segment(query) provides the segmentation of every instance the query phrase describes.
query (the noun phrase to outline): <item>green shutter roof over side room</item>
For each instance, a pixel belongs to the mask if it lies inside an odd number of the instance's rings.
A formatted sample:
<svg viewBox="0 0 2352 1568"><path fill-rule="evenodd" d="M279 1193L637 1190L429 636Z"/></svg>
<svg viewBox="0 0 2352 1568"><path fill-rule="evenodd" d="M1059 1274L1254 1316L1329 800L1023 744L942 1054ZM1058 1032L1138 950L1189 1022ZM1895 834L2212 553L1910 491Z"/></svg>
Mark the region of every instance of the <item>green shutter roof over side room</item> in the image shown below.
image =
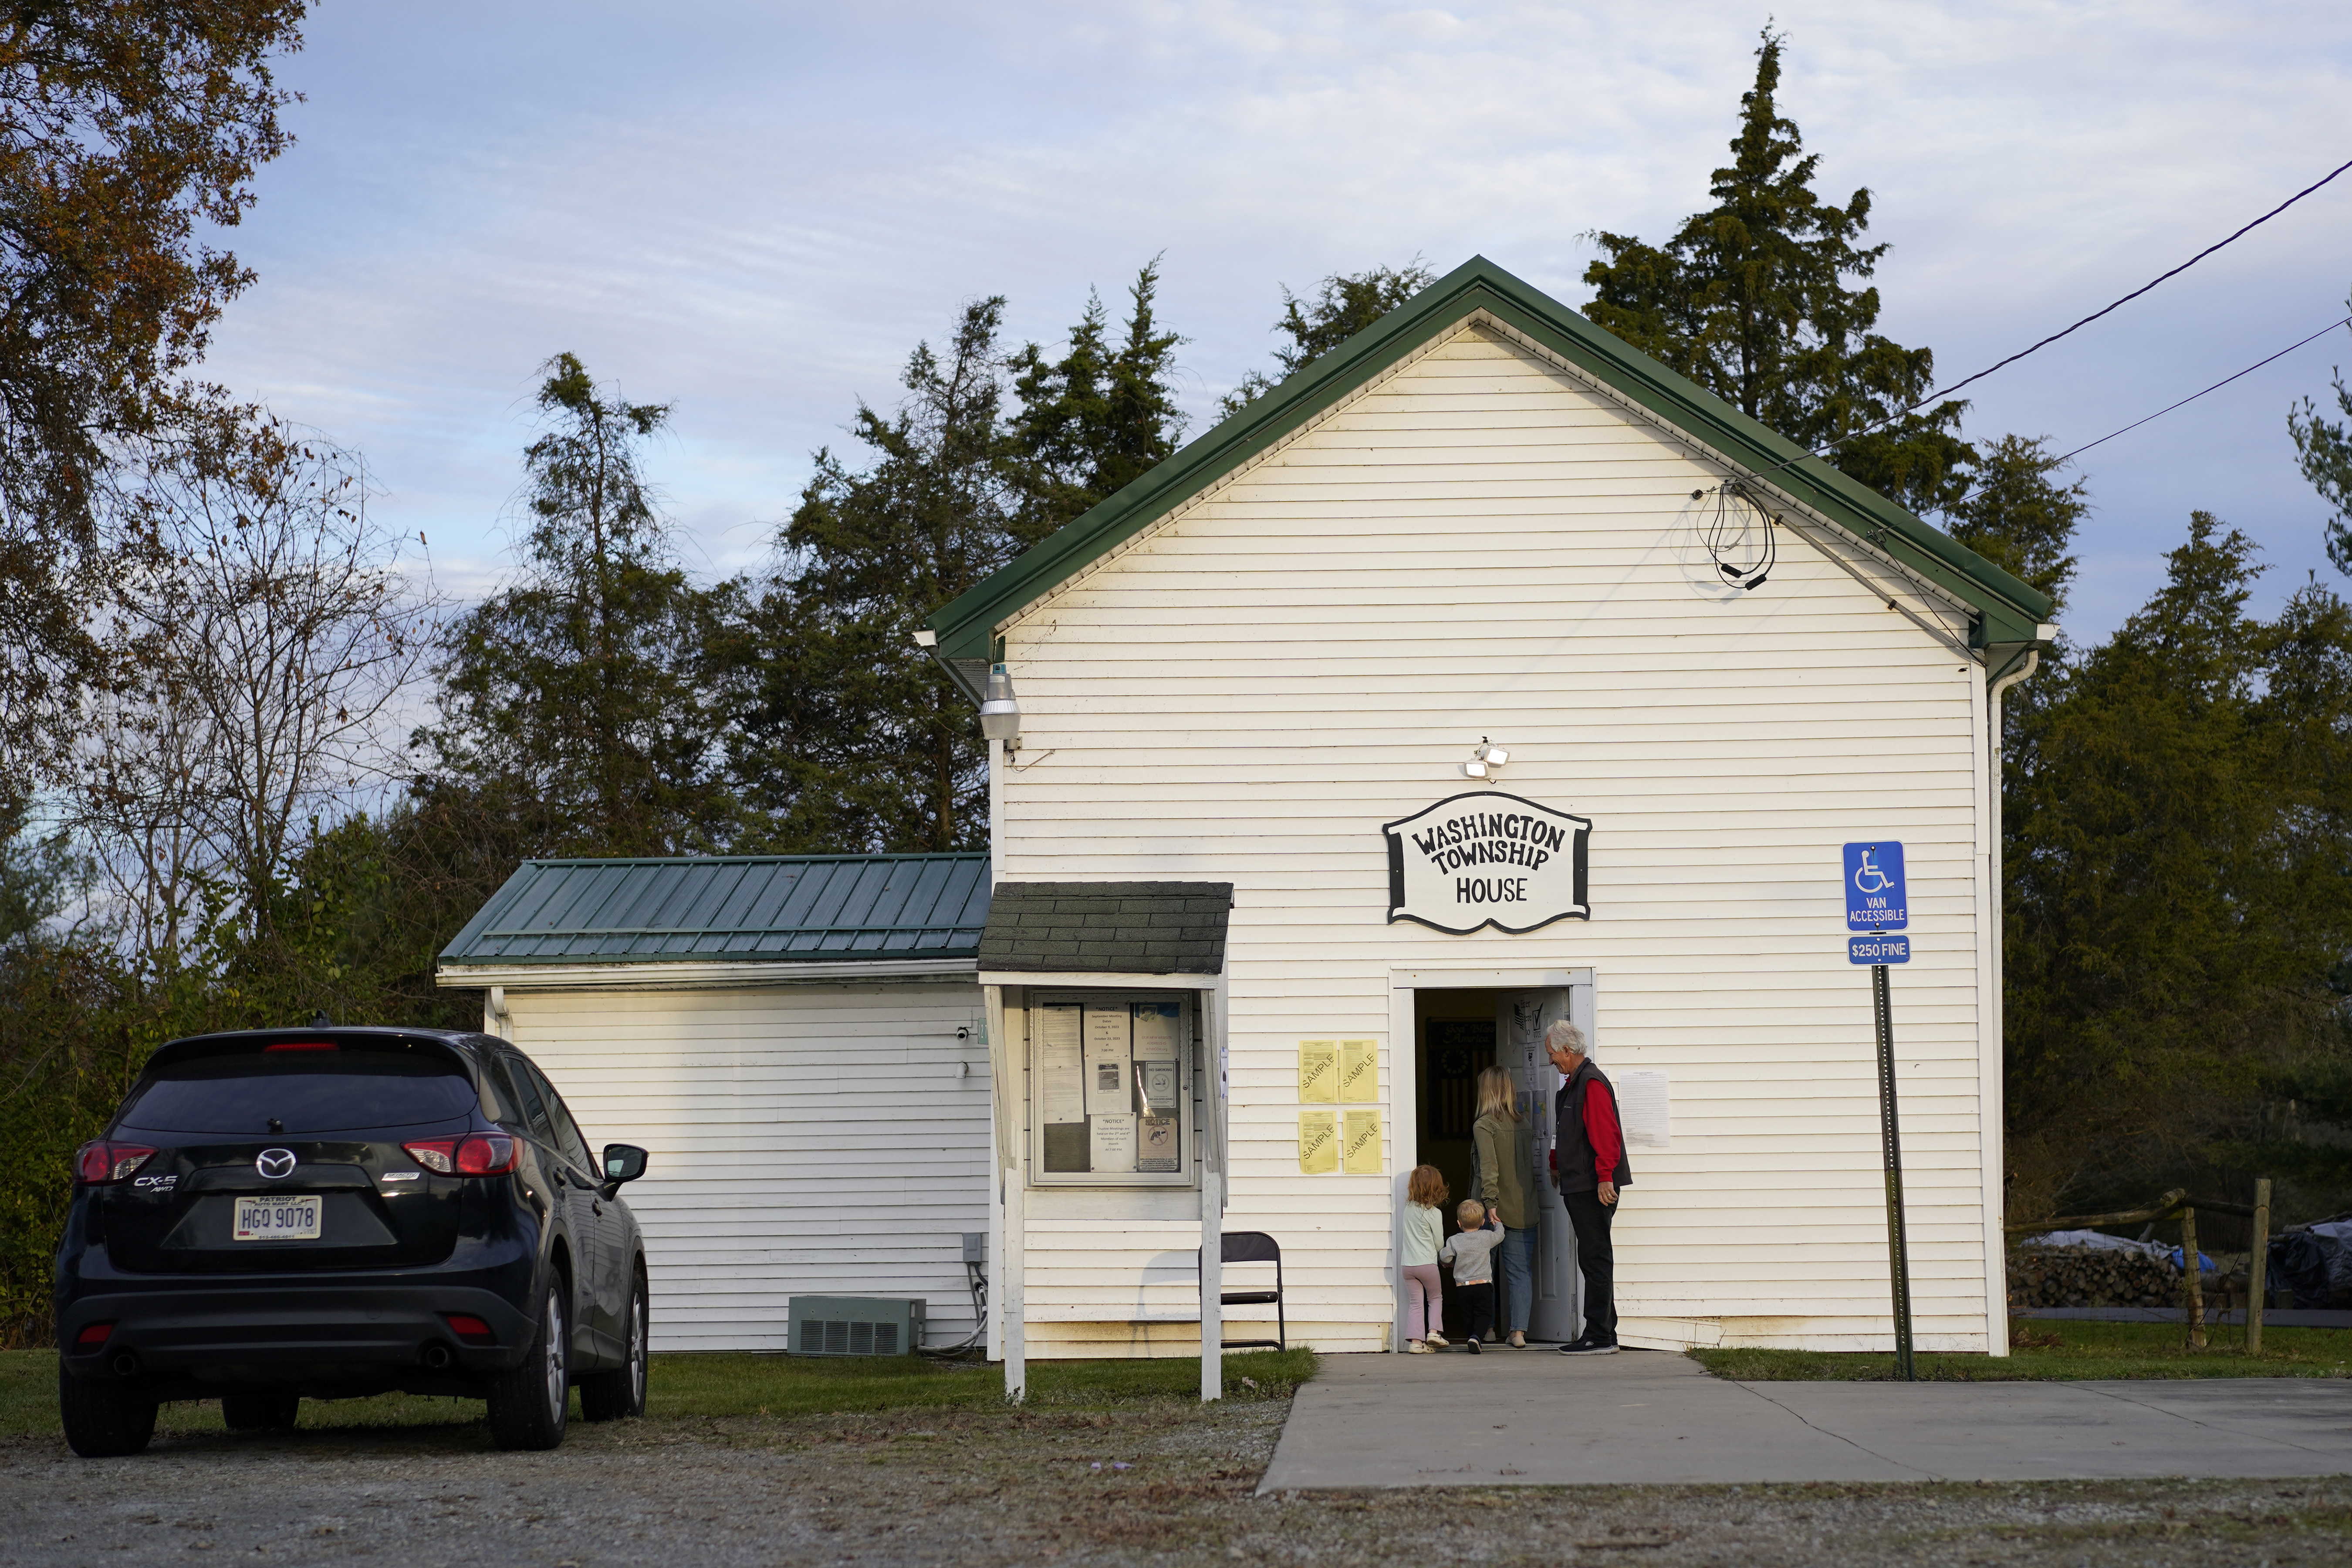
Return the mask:
<svg viewBox="0 0 2352 1568"><path fill-rule="evenodd" d="M2054 605L2046 596L1895 503L1480 256L1473 258L1028 551L932 616L942 655L960 659L989 659L996 630L1019 613L1193 497L1263 454L1391 365L1482 310L1714 450L1738 469L1765 482L1973 607L1973 645L2033 643Z"/></svg>
<svg viewBox="0 0 2352 1568"><path fill-rule="evenodd" d="M761 962L973 958L992 900L988 858L984 853L898 856L784 857L526 861L440 954L444 965L586 964L676 962Z"/></svg>

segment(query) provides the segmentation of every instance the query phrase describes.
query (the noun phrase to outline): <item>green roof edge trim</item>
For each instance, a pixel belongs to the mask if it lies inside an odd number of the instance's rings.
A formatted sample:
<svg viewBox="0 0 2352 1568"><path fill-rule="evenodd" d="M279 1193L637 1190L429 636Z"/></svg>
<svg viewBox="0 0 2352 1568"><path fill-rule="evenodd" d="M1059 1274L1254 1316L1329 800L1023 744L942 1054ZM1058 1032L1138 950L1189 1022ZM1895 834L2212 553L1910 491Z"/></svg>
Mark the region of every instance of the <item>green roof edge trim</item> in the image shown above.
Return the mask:
<svg viewBox="0 0 2352 1568"><path fill-rule="evenodd" d="M1976 609L1973 645L2031 642L2055 605L2050 598L1958 542L1480 255L1435 281L1410 300L1029 550L929 617L945 657L988 659L996 626L1156 522L1194 495L1271 448L1376 375L1477 310L1484 310L1753 473L1790 463L1767 481Z"/></svg>

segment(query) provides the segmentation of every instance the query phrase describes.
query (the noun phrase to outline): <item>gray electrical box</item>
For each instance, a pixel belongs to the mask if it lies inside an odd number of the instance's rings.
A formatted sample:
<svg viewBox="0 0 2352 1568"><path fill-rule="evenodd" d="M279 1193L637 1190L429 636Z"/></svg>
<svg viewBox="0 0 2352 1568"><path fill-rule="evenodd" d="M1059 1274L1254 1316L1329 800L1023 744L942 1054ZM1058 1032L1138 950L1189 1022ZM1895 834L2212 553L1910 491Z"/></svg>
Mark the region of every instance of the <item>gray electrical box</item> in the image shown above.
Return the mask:
<svg viewBox="0 0 2352 1568"><path fill-rule="evenodd" d="M986 1231L961 1233L962 1251L962 1261L968 1264L985 1264L988 1260L987 1242L988 1238Z"/></svg>
<svg viewBox="0 0 2352 1568"><path fill-rule="evenodd" d="M815 1355L896 1355L908 1353L923 1342L926 1305L923 1300L796 1295L788 1300L788 1324L791 1353Z"/></svg>

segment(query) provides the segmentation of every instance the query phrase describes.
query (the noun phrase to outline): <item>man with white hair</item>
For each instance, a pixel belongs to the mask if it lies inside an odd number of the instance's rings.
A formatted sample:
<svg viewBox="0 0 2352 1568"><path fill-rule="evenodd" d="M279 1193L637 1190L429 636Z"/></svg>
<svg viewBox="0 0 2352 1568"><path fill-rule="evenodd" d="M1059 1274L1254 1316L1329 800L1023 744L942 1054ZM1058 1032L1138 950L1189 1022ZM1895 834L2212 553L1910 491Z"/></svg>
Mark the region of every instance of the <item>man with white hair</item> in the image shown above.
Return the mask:
<svg viewBox="0 0 2352 1568"><path fill-rule="evenodd" d="M1631 1184L1631 1173L1612 1087L1591 1061L1584 1033L1564 1018L1550 1025L1544 1038L1548 1055L1566 1079L1557 1094L1553 1176L1574 1228L1584 1289L1584 1324L1579 1339L1559 1348L1566 1354L1609 1354L1618 1351L1613 1290L1613 1253L1609 1233L1622 1188Z"/></svg>

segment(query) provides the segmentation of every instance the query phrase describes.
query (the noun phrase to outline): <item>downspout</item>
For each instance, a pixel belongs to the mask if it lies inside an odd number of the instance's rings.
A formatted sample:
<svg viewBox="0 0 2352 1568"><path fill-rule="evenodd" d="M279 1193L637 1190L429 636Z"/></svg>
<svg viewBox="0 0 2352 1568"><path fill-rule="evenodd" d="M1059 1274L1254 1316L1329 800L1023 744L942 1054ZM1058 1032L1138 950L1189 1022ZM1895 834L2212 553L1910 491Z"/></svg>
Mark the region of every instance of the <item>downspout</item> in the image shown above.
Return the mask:
<svg viewBox="0 0 2352 1568"><path fill-rule="evenodd" d="M1995 913L1990 936L1993 1043L2005 1060L2005 909L2003 802L2005 779L2000 701L2007 689L2032 675L2039 666L2039 647L2029 645L2022 660L1990 681L1987 701L1990 813L1989 875ZM2000 1102L1995 1107L1994 1125L2002 1131L2001 1162L2004 1168L1995 1172L2003 1197L2003 1220L2005 1224L2006 1173L2005 1170L2006 1068L1998 1079L2001 1086ZM2037 633L2055 637L2055 626L2036 626Z"/></svg>

